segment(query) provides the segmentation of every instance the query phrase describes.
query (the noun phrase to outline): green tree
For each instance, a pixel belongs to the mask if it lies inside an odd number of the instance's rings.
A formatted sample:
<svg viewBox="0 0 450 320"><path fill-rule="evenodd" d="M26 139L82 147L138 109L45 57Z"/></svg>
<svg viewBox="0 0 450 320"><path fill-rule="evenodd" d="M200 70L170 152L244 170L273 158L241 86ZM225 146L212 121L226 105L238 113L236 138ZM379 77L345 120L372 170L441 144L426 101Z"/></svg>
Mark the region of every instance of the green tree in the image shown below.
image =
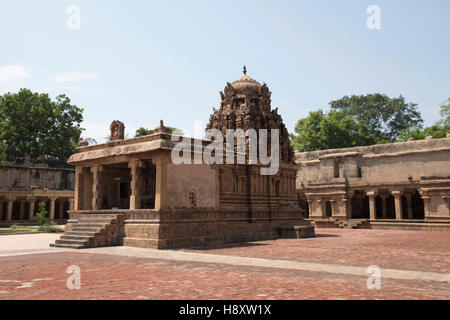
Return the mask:
<svg viewBox="0 0 450 320"><path fill-rule="evenodd" d="M434 126L427 127L422 130L417 128L416 129L408 130L403 131L398 137L397 141L402 142L409 141L407 140L411 137L415 140L420 140L424 139L428 136L432 136L434 138L442 138L446 137L447 132L448 131L438 125L432 125Z"/></svg>
<svg viewBox="0 0 450 320"><path fill-rule="evenodd" d="M418 128L410 129L406 129L402 131L398 137L397 141L407 141L411 136L415 140L419 140L424 139L428 136L432 136L434 138L444 138L450 131L450 98L441 105L440 114L441 119L431 126L427 127L422 130Z"/></svg>
<svg viewBox="0 0 450 320"><path fill-rule="evenodd" d="M327 115L321 110L308 113L308 117L299 120L294 129L296 135L291 135L292 146L300 152L336 148L355 147L353 146L376 144L376 138L362 122L357 122L351 116L346 115L344 111L330 111Z"/></svg>
<svg viewBox="0 0 450 320"><path fill-rule="evenodd" d="M45 202L39 202L38 207L38 212L34 217L34 219L38 224L40 228L40 230L43 230L48 224L49 226L48 211L46 211L46 206Z"/></svg>
<svg viewBox="0 0 450 320"><path fill-rule="evenodd" d="M446 128L448 132L450 129L450 98L448 98L442 105L441 103L440 112L441 120L438 121L437 125L438 125L443 128Z"/></svg>
<svg viewBox="0 0 450 320"><path fill-rule="evenodd" d="M140 127L140 128L136 130L135 137L145 136L146 135L150 135L154 133L154 131L153 129L149 129L142 127ZM183 135L183 131L179 129L171 127L167 127L170 129L171 129L173 134L179 135Z"/></svg>
<svg viewBox="0 0 450 320"><path fill-rule="evenodd" d="M0 143L0 166L4 160L6 156L5 150L5 146L3 142L1 140Z"/></svg>
<svg viewBox="0 0 450 320"><path fill-rule="evenodd" d="M32 158L42 157L48 159L66 160L70 155L74 153L82 130L79 124L83 121L82 109L70 103L70 99L64 95L57 96L56 101L52 101L47 94L39 93L34 93L27 89L22 89L17 93L7 93L0 97L0 141L5 142L6 154L18 157L28 156Z"/></svg>
<svg viewBox="0 0 450 320"><path fill-rule="evenodd" d="M417 104L411 103L406 103L404 97L400 96L397 98L390 98L384 94L374 93L376 94L345 96L338 100L330 101L331 110L338 111L342 111L348 116L353 117L355 121L360 122L366 126L372 134L376 137L377 143L390 142L394 142L402 131L410 129L422 128L423 121L421 117L420 113L417 109Z"/></svg>
<svg viewBox="0 0 450 320"><path fill-rule="evenodd" d="M154 130L145 128L144 127L140 127L140 128L136 130L136 131L135 137L146 136L144 135L149 135L153 134Z"/></svg>

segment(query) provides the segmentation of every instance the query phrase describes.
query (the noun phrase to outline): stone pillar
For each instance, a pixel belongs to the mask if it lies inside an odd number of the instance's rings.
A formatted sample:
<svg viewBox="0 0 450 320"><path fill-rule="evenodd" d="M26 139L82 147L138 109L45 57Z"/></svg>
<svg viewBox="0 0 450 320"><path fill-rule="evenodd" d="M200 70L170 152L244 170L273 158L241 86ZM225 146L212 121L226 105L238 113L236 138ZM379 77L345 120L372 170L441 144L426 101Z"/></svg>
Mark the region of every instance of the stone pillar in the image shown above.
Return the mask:
<svg viewBox="0 0 450 320"><path fill-rule="evenodd" d="M413 213L412 200L412 193L405 193L405 195L407 202L407 213L408 219L413 219L414 217Z"/></svg>
<svg viewBox="0 0 450 320"><path fill-rule="evenodd" d="M369 202L370 218L371 220L375 220L376 218L376 198L377 192L375 191L370 191L366 193L369 198Z"/></svg>
<svg viewBox="0 0 450 320"><path fill-rule="evenodd" d="M92 176L93 176L92 191L92 210L100 210L102 207L102 195L101 174L103 170L103 166L99 165L96 165L91 168Z"/></svg>
<svg viewBox="0 0 450 320"><path fill-rule="evenodd" d="M59 208L58 219L63 219L64 215L63 210L64 212L64 207L65 199L60 199L59 204Z"/></svg>
<svg viewBox="0 0 450 320"><path fill-rule="evenodd" d="M430 204L431 206L431 197L427 194L422 191L420 191L419 194L420 194L422 199L424 203L424 215L425 219L429 218L431 215Z"/></svg>
<svg viewBox="0 0 450 320"><path fill-rule="evenodd" d="M74 198L70 198L68 199L69 205L69 211L73 211L74 209L74 202L75 204Z"/></svg>
<svg viewBox="0 0 450 320"><path fill-rule="evenodd" d="M325 217L324 202L322 199L317 199L317 201L316 202L319 209L318 211L320 212L320 218L324 218Z"/></svg>
<svg viewBox="0 0 450 320"><path fill-rule="evenodd" d="M392 195L394 196L395 200L395 212L396 220L401 220L402 218L402 192L398 190L394 190L396 191L392 191Z"/></svg>
<svg viewBox="0 0 450 320"><path fill-rule="evenodd" d="M34 197L27 198L27 199L29 203L29 209L28 216L28 220L33 221L34 215L35 206L36 198Z"/></svg>
<svg viewBox="0 0 450 320"><path fill-rule="evenodd" d="M7 208L7 212L6 221L12 221L12 214L14 201L17 199L14 197L8 197L7 199L8 203Z"/></svg>
<svg viewBox="0 0 450 320"><path fill-rule="evenodd" d="M84 187L83 174L83 168L79 166L76 166L75 173L75 182L74 193L73 206L72 210L83 210Z"/></svg>
<svg viewBox="0 0 450 320"><path fill-rule="evenodd" d="M347 212L346 213L347 219L351 219L353 218L352 213L352 203L355 192L354 190L351 190L347 192L347 196L346 207Z"/></svg>
<svg viewBox="0 0 450 320"><path fill-rule="evenodd" d="M158 210L167 206L166 202L167 194L166 196L167 190L167 164L166 155L162 154L155 159L156 173L156 181L155 204L155 209Z"/></svg>
<svg viewBox="0 0 450 320"><path fill-rule="evenodd" d="M386 194L380 194L380 197L382 201L382 218L385 219L387 218L387 201L388 195Z"/></svg>
<svg viewBox="0 0 450 320"><path fill-rule="evenodd" d="M21 199L20 202L20 211L19 220L24 220L25 216L25 205L26 201L25 199Z"/></svg>
<svg viewBox="0 0 450 320"><path fill-rule="evenodd" d="M131 174L131 178L132 178L130 186L131 191L130 200L130 209L133 210L137 209L141 209L141 168L144 167L144 163L140 160L136 160L129 161L128 167L130 168Z"/></svg>
<svg viewBox="0 0 450 320"><path fill-rule="evenodd" d="M55 203L57 198L55 197L50 197L49 200L50 200L49 211L49 217L50 221L53 221L55 217Z"/></svg>
<svg viewBox="0 0 450 320"><path fill-rule="evenodd" d="M351 218L351 205L348 203L350 202L348 198L346 197L342 199L341 198L341 202L343 207L344 215L343 213L343 218L347 219Z"/></svg>

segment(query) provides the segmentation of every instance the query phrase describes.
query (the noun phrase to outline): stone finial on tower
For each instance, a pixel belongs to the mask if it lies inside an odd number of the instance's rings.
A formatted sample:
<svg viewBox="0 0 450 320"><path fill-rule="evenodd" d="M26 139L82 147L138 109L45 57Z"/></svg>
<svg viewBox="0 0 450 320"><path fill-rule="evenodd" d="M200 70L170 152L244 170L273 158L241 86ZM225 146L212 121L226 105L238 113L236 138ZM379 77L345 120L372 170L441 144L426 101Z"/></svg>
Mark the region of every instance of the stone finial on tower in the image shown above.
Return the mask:
<svg viewBox="0 0 450 320"><path fill-rule="evenodd" d="M243 67L243 74L246 75L247 74L247 70L245 64Z"/></svg>
<svg viewBox="0 0 450 320"><path fill-rule="evenodd" d="M171 129L164 126L164 124L163 120L160 120L160 126L155 128L154 130L154 134L158 134L162 133L167 134L172 134L172 130Z"/></svg>

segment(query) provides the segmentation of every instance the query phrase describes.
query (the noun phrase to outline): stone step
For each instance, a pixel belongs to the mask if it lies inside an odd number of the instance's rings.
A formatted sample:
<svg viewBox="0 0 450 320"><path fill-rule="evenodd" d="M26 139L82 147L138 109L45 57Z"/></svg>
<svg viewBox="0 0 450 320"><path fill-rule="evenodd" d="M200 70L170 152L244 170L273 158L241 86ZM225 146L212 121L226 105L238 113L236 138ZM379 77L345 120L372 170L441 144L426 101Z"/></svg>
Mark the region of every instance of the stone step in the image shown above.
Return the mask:
<svg viewBox="0 0 450 320"><path fill-rule="evenodd" d="M79 217L79 221L111 221L117 219L114 217Z"/></svg>
<svg viewBox="0 0 450 320"><path fill-rule="evenodd" d="M79 219L100 219L98 218L105 219L115 219L120 215L118 214L96 214L88 215L90 214L79 215Z"/></svg>
<svg viewBox="0 0 450 320"><path fill-rule="evenodd" d="M79 221L75 224L73 225L92 225L101 226L105 226L109 225L113 223L113 221L109 222L101 221L90 221L86 220L84 221Z"/></svg>
<svg viewBox="0 0 450 320"><path fill-rule="evenodd" d="M90 227L101 228L105 227L109 224L104 223L100 224L102 223L94 223L90 222L80 223L80 222L74 225L75 226L86 227Z"/></svg>
<svg viewBox="0 0 450 320"><path fill-rule="evenodd" d="M59 239L55 241L56 244L60 244L63 245L68 244L81 245L83 246L87 244L88 242L88 240L76 240L70 239L72 240L65 240Z"/></svg>
<svg viewBox="0 0 450 320"><path fill-rule="evenodd" d="M100 232L92 231L69 231L64 234L65 235L71 235L76 236L83 235L94 236Z"/></svg>
<svg viewBox="0 0 450 320"><path fill-rule="evenodd" d="M97 227L81 226L74 225L72 228L73 231L80 232L94 232L96 233L101 232L102 228L101 227Z"/></svg>
<svg viewBox="0 0 450 320"><path fill-rule="evenodd" d="M57 239L53 246L71 248L83 248L108 245L110 241L113 245L119 243L120 241L114 233L118 227L118 223L124 221L124 214L82 214L76 220L72 221L70 231L66 231L58 241Z"/></svg>
<svg viewBox="0 0 450 320"><path fill-rule="evenodd" d="M77 249L85 248L84 247L84 245L74 244L55 244L57 243L53 244L54 243L50 244L50 247L68 248Z"/></svg>
<svg viewBox="0 0 450 320"><path fill-rule="evenodd" d="M88 240L94 238L94 236L84 235L62 235L60 238L60 240L75 240L90 241Z"/></svg>

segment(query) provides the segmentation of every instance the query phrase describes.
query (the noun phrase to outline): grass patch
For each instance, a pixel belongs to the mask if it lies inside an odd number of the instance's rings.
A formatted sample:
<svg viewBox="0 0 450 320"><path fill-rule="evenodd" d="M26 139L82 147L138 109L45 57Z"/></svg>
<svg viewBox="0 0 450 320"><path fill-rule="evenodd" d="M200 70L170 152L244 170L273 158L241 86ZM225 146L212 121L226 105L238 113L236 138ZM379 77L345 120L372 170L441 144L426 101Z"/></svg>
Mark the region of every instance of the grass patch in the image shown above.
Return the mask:
<svg viewBox="0 0 450 320"><path fill-rule="evenodd" d="M14 234L29 233L53 233L64 232L64 229L56 226L50 226L42 228L38 226L20 226L14 225L9 227L5 226L0 226L0 235Z"/></svg>

